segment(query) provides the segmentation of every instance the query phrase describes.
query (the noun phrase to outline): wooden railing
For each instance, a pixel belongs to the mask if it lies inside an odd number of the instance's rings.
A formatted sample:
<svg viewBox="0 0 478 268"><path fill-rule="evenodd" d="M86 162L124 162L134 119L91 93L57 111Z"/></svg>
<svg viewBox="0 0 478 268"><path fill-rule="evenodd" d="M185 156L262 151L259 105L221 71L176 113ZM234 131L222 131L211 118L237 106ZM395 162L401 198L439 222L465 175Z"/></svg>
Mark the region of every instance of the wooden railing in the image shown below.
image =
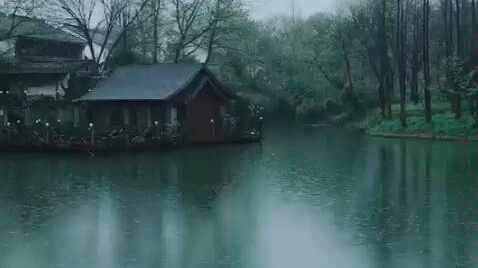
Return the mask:
<svg viewBox="0 0 478 268"><path fill-rule="evenodd" d="M75 127L59 123L55 124L38 123L32 126L17 125L15 124L0 128L0 144L17 144L26 145L34 143L37 144L58 145L81 144L107 144L111 145L118 144L141 143L148 144L148 142L164 141L177 143L184 141L185 134L184 129L186 123L181 125L160 124L141 128L130 126L106 127L97 127L93 125L85 127ZM236 125L224 130L224 139L227 141L237 141L243 139L244 136L262 136L262 129L260 120L253 117L246 120L237 120Z"/></svg>

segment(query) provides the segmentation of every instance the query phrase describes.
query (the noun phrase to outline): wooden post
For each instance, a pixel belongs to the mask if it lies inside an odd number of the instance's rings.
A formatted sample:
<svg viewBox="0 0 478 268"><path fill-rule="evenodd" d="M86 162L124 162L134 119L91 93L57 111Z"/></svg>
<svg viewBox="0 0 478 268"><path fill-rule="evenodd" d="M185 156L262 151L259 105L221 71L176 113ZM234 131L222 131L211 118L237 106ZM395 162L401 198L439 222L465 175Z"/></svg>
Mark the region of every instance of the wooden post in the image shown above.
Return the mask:
<svg viewBox="0 0 478 268"><path fill-rule="evenodd" d="M56 80L55 85L55 100L58 100L59 98L59 82L60 81Z"/></svg>
<svg viewBox="0 0 478 268"><path fill-rule="evenodd" d="M30 107L26 107L24 111L24 125L29 126L33 125L32 124L31 119L31 109Z"/></svg>
<svg viewBox="0 0 478 268"><path fill-rule="evenodd" d="M18 139L18 135L22 137L23 137L24 133L24 122L22 125L22 121L19 119L17 119L16 124L16 131L17 137Z"/></svg>
<svg viewBox="0 0 478 268"><path fill-rule="evenodd" d="M45 123L46 131L46 143L49 144L49 123L47 122Z"/></svg>
<svg viewBox="0 0 478 268"><path fill-rule="evenodd" d="M158 128L159 122L158 121L154 121L155 129L155 135L154 135L157 140L158 137L159 129Z"/></svg>
<svg viewBox="0 0 478 268"><path fill-rule="evenodd" d="M8 142L10 145L11 139L11 123L9 122L8 121L6 125L7 125L8 138Z"/></svg>
<svg viewBox="0 0 478 268"><path fill-rule="evenodd" d="M123 112L124 118L124 125L127 126L129 125L129 112L128 108L124 108Z"/></svg>
<svg viewBox="0 0 478 268"><path fill-rule="evenodd" d="M263 121L263 116L260 116L259 119L259 135L262 136Z"/></svg>
<svg viewBox="0 0 478 268"><path fill-rule="evenodd" d="M212 128L212 141L215 142L215 124L214 119L210 119L210 121Z"/></svg>
<svg viewBox="0 0 478 268"><path fill-rule="evenodd" d="M130 120L130 116L128 108L124 108L123 112L124 114L124 142L126 146L129 142L128 133Z"/></svg>
<svg viewBox="0 0 478 268"><path fill-rule="evenodd" d="M63 115L63 108L58 108L57 111L57 120L58 122L62 120L63 120L64 116Z"/></svg>
<svg viewBox="0 0 478 268"><path fill-rule="evenodd" d="M151 128L151 107L148 106L147 111L147 127L150 128Z"/></svg>
<svg viewBox="0 0 478 268"><path fill-rule="evenodd" d="M1 118L0 125L1 127L5 127L6 126L5 121L5 110L3 105L0 110L0 120Z"/></svg>
<svg viewBox="0 0 478 268"><path fill-rule="evenodd" d="M74 127L79 127L80 123L80 111L78 106L76 104L73 109L73 118L74 124L73 122Z"/></svg>
<svg viewBox="0 0 478 268"><path fill-rule="evenodd" d="M95 144L95 135L94 124L92 123L89 124L90 130L90 142L93 147Z"/></svg>
<svg viewBox="0 0 478 268"><path fill-rule="evenodd" d="M5 106L2 106L2 109L0 111L1 118L2 120L1 124L2 127L6 127L8 123L7 120L8 120L7 111L5 110Z"/></svg>

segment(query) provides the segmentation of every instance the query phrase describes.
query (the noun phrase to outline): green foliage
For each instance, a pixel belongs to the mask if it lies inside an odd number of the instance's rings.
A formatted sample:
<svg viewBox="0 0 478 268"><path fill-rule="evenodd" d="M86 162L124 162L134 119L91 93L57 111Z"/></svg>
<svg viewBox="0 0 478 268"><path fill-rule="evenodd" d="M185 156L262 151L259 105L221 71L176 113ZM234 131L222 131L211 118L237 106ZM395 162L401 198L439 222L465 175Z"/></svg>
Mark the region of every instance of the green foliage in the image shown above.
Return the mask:
<svg viewBox="0 0 478 268"><path fill-rule="evenodd" d="M460 57L454 56L449 57L444 57L441 64L441 72L445 74L439 77L441 91L446 93L457 92L462 92L466 89L471 86L472 77L470 72L464 68L464 61Z"/></svg>
<svg viewBox="0 0 478 268"><path fill-rule="evenodd" d="M425 118L422 116L412 116L407 119L407 128L405 129L401 128L400 121L399 119L393 120L371 122L367 128L367 133L379 136L388 133L398 133L421 134L432 134L436 136L444 136L460 138L466 138L475 137L477 130L474 119L470 116L463 116L459 120L455 119L454 115L450 113L442 113L433 115L432 123L425 122Z"/></svg>
<svg viewBox="0 0 478 268"><path fill-rule="evenodd" d="M364 74L364 68L354 68L362 65L357 54L359 49L351 49L353 40L352 21L350 17L343 15L333 15L320 13L306 20L298 19L294 21L290 18L285 16L277 16L264 23L251 21L247 18L236 22L237 33L223 42L229 48L216 51L212 62L221 66L222 77L227 77L231 85L241 91L263 94L280 102L286 102L298 116L309 117L315 113L320 118L324 112L323 102L328 99L340 99L341 91L347 83L347 79L343 52L347 53L351 60L353 80L360 81ZM361 83L359 88L368 88Z"/></svg>
<svg viewBox="0 0 478 268"><path fill-rule="evenodd" d="M409 116L422 116L424 112L424 104L422 103L415 104L411 103L407 103L406 108L406 115ZM448 111L450 111L450 102L446 102L434 101L431 106L432 114L439 113L444 113ZM400 110L400 105L398 104L392 104L392 114L398 114ZM465 108L467 107L462 107Z"/></svg>
<svg viewBox="0 0 478 268"><path fill-rule="evenodd" d="M281 113L284 106L299 116L324 115L324 102L329 99L336 100L341 111L354 110L354 116L359 111L377 107L377 84L385 71L394 74L393 83L398 81L397 68L399 56L397 34L397 1L385 1L386 9L382 13L380 1L372 0L355 1L347 8L335 13L318 13L306 18L280 15L264 21L254 20L242 0L210 1L188 0L175 7L171 1L161 1L163 7L158 14L153 6L147 6L140 18L128 32L128 43L132 52L115 55L114 63L118 65L131 64L143 60L151 61L152 51L159 52L158 58L162 61L192 62L202 60L209 51L208 64L217 66L220 78L228 85L262 103L267 110L275 109ZM447 53L441 44L445 44L443 13L438 4L430 7L430 66L433 88L461 91L470 85L469 66L465 66L462 58L444 56L461 53ZM407 37L406 52L406 65L420 72L416 75L418 92L423 88L422 39L422 3L418 1L402 1L407 5L405 15ZM385 21L384 33L379 33L382 17ZM421 105L408 115L414 115L424 109ZM153 29L159 25L159 36L153 36ZM381 58L386 58L387 66L381 69ZM417 62L412 63L412 51L416 52ZM192 3L202 6L194 13ZM350 89L350 94L343 98L344 89ZM382 43L385 47L387 56L382 55ZM469 26L462 17L464 29ZM385 35L385 43L381 42L381 35ZM192 11L195 15L186 19ZM187 21L193 22L186 28ZM399 111L394 109L393 115Z"/></svg>

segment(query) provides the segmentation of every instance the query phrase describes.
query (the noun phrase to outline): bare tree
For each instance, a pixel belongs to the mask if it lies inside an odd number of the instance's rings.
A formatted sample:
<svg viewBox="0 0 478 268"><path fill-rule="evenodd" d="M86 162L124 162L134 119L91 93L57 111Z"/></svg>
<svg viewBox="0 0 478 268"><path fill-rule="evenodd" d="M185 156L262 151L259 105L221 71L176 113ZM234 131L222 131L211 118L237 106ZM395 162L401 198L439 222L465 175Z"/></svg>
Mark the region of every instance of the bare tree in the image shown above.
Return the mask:
<svg viewBox="0 0 478 268"><path fill-rule="evenodd" d="M221 19L221 15L222 17L224 15L221 9L221 0L216 0L212 9L211 15L210 18L210 28L208 41L207 48L207 55L204 63L208 63L211 57L213 49L214 42L216 35L218 24Z"/></svg>
<svg viewBox="0 0 478 268"><path fill-rule="evenodd" d="M351 23L348 19L344 19L340 21L340 26L336 27L337 28L336 33L336 37L340 44L340 49L341 55L344 61L345 67L345 71L347 79L347 89L353 92L354 88L352 75L351 58L352 51L351 44L353 43L352 36L352 27Z"/></svg>
<svg viewBox="0 0 478 268"><path fill-rule="evenodd" d="M180 61L181 57L187 57L193 54L201 47L202 41L201 39L205 37L209 30L211 25L208 22L208 14L205 0L172 0L174 11L174 15L173 15L175 23L177 37L174 46L174 62L176 63Z"/></svg>
<svg viewBox="0 0 478 268"><path fill-rule="evenodd" d="M207 54L206 55L205 63L208 63L211 58L213 52L215 48L221 48L221 39L225 39L232 34L234 30L230 28L231 22L235 18L243 17L245 15L241 1L235 0L216 0L210 2L209 9L208 29L209 27L208 38L207 38L204 46Z"/></svg>
<svg viewBox="0 0 478 268"><path fill-rule="evenodd" d="M159 30L160 18L161 4L161 0L150 0L150 6L152 14L151 14L153 29L153 63L158 63L159 42Z"/></svg>
<svg viewBox="0 0 478 268"><path fill-rule="evenodd" d="M50 0L59 7L57 19L75 30L87 43L93 60L100 66L102 62L108 60L121 39L125 36L130 25L136 20L146 4L147 0L137 0L132 3L127 0L102 0L98 1L92 0ZM95 39L100 39L99 44L99 51L95 51ZM94 38L99 33L103 34L103 38ZM100 18L96 17L97 13L101 13Z"/></svg>
<svg viewBox="0 0 478 268"><path fill-rule="evenodd" d="M18 0L4 0L0 6L0 13L2 24L2 30L0 33L0 40L4 40L10 38L14 35L16 29L21 26L24 20L18 19L24 16L33 16L35 11L38 7L34 5L25 5L24 1Z"/></svg>
<svg viewBox="0 0 478 268"><path fill-rule="evenodd" d="M35 22L34 18L36 14L39 10L40 5L34 1L10 0L4 0L0 8L0 24L2 24L2 27L0 27L0 41L11 39L20 34L23 35L27 35L31 34L38 33L36 27L30 27ZM14 47L9 48L5 47L4 50L0 51L0 57L2 57L9 53L11 53Z"/></svg>

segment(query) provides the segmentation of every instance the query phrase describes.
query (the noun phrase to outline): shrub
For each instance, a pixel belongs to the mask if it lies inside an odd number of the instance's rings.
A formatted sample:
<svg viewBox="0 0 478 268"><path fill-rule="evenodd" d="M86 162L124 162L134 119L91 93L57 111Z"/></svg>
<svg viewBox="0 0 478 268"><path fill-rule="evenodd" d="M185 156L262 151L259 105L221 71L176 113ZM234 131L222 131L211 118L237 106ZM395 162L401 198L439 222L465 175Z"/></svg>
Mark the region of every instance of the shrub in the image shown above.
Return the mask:
<svg viewBox="0 0 478 268"><path fill-rule="evenodd" d="M471 137L475 135L477 130L474 120L471 116L464 116L459 119L455 119L454 115L448 112L448 113L437 114L433 115L432 123L426 123L424 116L412 116L407 118L407 128L401 128L400 119L381 121L370 121L366 132L372 135L380 135L388 132L399 133L431 133L435 135L457 137Z"/></svg>

